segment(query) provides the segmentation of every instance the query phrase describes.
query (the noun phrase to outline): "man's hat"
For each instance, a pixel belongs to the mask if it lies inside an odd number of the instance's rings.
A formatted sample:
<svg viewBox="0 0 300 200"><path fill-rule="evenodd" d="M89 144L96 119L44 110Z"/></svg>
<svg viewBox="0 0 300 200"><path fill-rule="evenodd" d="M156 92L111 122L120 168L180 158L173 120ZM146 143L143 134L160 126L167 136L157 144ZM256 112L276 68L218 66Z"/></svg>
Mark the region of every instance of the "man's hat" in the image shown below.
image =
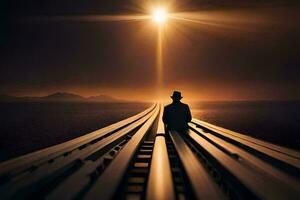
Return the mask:
<svg viewBox="0 0 300 200"><path fill-rule="evenodd" d="M181 92L177 91L174 91L172 96L170 97L173 99L181 99L184 97L181 96Z"/></svg>

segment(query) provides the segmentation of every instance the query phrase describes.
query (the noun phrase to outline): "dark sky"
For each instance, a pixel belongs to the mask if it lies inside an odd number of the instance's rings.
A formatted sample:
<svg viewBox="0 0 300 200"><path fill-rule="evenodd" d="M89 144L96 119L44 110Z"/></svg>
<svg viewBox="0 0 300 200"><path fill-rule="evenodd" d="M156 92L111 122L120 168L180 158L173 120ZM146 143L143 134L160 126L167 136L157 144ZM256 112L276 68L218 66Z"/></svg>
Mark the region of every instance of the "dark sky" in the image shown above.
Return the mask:
<svg viewBox="0 0 300 200"><path fill-rule="evenodd" d="M31 20L55 16L119 14L148 14L143 6L145 1L97 0L31 0L23 1L11 0L1 2L0 56L0 93L16 95L44 95L52 92L63 91L78 93L86 96L104 93L124 98L153 98L157 81L156 62L157 28L150 20L129 22L97 22L52 20ZM300 63L300 6L294 1L270 1L266 0L254 1L233 0L229 1L209 0L191 1L173 1L171 12L197 12L196 16L218 25L206 25L182 21L168 20L163 45L163 91L169 93L174 89L182 90L183 94L190 99L220 100L225 99L300 99L299 85Z"/></svg>

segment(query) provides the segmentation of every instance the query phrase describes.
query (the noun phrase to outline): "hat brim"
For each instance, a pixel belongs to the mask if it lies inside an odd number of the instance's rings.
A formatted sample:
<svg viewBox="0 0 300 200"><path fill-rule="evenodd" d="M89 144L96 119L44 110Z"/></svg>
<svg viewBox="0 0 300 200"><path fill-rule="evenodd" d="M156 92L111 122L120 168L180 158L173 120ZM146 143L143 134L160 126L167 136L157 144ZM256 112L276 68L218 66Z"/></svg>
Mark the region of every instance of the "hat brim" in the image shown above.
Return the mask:
<svg viewBox="0 0 300 200"><path fill-rule="evenodd" d="M182 99L184 97L180 96L181 97L170 96L172 99Z"/></svg>

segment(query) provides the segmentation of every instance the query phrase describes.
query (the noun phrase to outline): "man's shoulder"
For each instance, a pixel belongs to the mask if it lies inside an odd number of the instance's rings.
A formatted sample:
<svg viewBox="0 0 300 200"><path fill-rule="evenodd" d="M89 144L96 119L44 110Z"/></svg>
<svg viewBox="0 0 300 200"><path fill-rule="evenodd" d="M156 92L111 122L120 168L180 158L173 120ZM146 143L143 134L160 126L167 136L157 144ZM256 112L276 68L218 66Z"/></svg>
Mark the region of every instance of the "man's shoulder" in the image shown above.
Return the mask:
<svg viewBox="0 0 300 200"><path fill-rule="evenodd" d="M188 104L182 103L181 102L181 106L187 108L189 108Z"/></svg>
<svg viewBox="0 0 300 200"><path fill-rule="evenodd" d="M164 109L168 109L173 106L171 105L173 104L167 104L169 105L164 106Z"/></svg>
<svg viewBox="0 0 300 200"><path fill-rule="evenodd" d="M165 106L164 109L169 109L173 107L178 108L178 105L180 107L181 106L182 107L189 108L188 104L187 104L180 102L181 103L177 104L172 103Z"/></svg>

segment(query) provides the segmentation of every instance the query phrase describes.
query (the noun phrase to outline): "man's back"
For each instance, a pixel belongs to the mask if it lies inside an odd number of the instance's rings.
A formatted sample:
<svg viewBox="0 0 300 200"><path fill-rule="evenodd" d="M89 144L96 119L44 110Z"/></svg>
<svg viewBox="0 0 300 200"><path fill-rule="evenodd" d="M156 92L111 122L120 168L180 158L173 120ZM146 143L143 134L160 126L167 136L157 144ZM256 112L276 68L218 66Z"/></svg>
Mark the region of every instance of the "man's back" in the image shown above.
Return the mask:
<svg viewBox="0 0 300 200"><path fill-rule="evenodd" d="M184 104L180 102L173 102L173 103L166 106L165 105L163 116L163 121L166 125L168 130L185 131L187 130L188 126L188 122L192 121L191 120L191 115L189 107L187 104Z"/></svg>

